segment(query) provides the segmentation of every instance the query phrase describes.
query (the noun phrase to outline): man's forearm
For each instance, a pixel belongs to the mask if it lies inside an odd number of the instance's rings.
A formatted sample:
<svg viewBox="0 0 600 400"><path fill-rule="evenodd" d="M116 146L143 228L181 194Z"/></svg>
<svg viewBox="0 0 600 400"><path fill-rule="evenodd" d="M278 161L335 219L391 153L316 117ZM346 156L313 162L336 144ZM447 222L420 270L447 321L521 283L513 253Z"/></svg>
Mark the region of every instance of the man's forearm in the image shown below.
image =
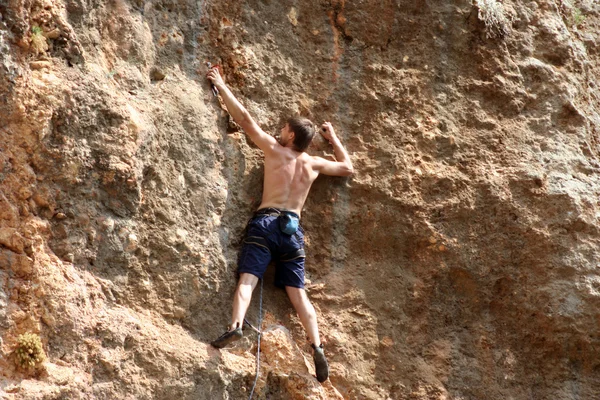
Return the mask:
<svg viewBox="0 0 600 400"><path fill-rule="evenodd" d="M349 155L344 147L338 137L334 135L329 142L332 144L336 160L336 161L344 163L348 165L351 170L352 168L352 164Z"/></svg>
<svg viewBox="0 0 600 400"><path fill-rule="evenodd" d="M229 113L236 123L241 124L247 117L249 115L248 112L242 104L237 100L233 94L226 85L219 85L217 87Z"/></svg>

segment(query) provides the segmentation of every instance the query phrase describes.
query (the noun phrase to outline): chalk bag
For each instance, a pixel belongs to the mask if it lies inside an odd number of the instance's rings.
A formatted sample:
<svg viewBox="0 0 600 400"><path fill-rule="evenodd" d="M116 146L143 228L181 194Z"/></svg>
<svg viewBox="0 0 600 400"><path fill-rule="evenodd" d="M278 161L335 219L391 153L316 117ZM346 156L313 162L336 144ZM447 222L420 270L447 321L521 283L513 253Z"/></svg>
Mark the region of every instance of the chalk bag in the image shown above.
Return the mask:
<svg viewBox="0 0 600 400"><path fill-rule="evenodd" d="M282 232L288 235L293 235L297 230L299 226L299 218L292 214L286 213L282 213L278 218L279 223L279 227Z"/></svg>

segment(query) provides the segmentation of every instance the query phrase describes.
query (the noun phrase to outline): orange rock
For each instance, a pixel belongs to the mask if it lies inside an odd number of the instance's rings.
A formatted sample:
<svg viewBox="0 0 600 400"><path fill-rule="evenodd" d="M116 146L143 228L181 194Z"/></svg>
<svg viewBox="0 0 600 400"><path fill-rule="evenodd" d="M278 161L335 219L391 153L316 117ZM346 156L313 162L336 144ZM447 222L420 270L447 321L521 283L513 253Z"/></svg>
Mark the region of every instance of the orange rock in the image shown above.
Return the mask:
<svg viewBox="0 0 600 400"><path fill-rule="evenodd" d="M0 244L8 248L16 253L23 253L24 247L24 241L18 231L14 228L0 228Z"/></svg>
<svg viewBox="0 0 600 400"><path fill-rule="evenodd" d="M338 391L328 380L323 384L319 383L314 375L314 365L312 359L312 354L308 355L301 350L293 340L288 330L280 325L272 325L263 330L261 346L265 361L269 368L269 380L266 385L276 384L281 387L281 393L290 399L344 399Z"/></svg>

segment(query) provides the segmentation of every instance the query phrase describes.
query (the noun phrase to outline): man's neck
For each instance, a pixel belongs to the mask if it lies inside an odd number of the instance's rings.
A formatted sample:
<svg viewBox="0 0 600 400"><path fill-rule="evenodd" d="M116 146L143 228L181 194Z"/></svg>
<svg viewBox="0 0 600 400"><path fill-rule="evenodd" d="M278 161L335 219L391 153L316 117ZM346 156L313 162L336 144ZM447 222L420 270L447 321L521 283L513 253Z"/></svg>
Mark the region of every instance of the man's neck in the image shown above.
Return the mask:
<svg viewBox="0 0 600 400"><path fill-rule="evenodd" d="M302 151L297 150L294 145L293 142L288 142L284 147L289 149L297 153L302 153Z"/></svg>

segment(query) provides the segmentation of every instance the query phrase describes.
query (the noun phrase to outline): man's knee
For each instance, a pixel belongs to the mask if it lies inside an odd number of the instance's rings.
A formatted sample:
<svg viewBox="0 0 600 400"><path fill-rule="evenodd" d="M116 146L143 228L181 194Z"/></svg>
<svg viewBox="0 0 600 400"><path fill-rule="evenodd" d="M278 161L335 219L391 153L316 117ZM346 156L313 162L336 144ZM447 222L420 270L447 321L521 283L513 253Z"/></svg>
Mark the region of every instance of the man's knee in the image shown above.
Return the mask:
<svg viewBox="0 0 600 400"><path fill-rule="evenodd" d="M252 289L254 289L258 281L258 277L252 274L248 273L241 273L238 282L238 287L242 285L250 285Z"/></svg>
<svg viewBox="0 0 600 400"><path fill-rule="evenodd" d="M310 302L306 293L304 289L287 286L286 287L286 291L290 300L294 306L302 305L303 304L310 305Z"/></svg>

